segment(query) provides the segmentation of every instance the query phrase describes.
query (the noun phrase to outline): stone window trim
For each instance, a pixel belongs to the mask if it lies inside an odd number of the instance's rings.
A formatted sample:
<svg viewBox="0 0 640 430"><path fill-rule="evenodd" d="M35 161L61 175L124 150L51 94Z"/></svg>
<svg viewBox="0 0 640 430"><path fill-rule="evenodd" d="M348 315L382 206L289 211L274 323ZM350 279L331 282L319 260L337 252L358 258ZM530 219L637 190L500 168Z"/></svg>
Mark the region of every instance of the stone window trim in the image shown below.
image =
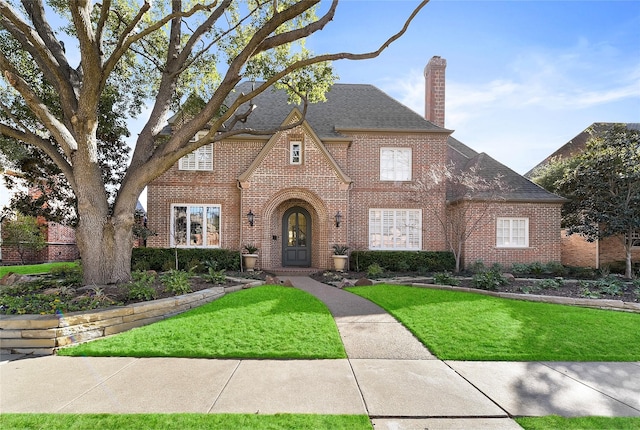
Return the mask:
<svg viewBox="0 0 640 430"><path fill-rule="evenodd" d="M412 180L412 148L408 147L385 147L380 147L380 181L405 181L407 182Z"/></svg>
<svg viewBox="0 0 640 430"><path fill-rule="evenodd" d="M182 157L179 161L178 169L182 171L213 171L213 144L209 143ZM202 131L197 133L189 142L194 142L206 135L207 131Z"/></svg>
<svg viewBox="0 0 640 430"><path fill-rule="evenodd" d="M416 251L422 249L422 210L418 209L374 208L369 209L368 238L368 246L370 250L407 250Z"/></svg>
<svg viewBox="0 0 640 430"><path fill-rule="evenodd" d="M496 248L529 248L529 217L497 217L496 222Z"/></svg>
<svg viewBox="0 0 640 430"><path fill-rule="evenodd" d="M180 248L221 248L221 204L191 204L175 203L171 204L170 217L170 246Z"/></svg>

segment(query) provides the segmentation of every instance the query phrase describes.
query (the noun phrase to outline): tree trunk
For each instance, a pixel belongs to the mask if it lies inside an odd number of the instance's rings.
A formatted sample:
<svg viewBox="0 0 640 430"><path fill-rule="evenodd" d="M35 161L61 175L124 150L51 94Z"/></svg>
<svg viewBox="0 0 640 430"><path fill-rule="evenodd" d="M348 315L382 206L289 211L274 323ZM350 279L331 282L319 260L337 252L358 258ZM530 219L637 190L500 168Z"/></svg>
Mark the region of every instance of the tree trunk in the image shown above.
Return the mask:
<svg viewBox="0 0 640 430"><path fill-rule="evenodd" d="M80 254L83 270L83 279L84 285L102 285L129 281L131 277L131 256L133 244L133 231L135 199L126 205L118 205L126 209L114 209L113 215L111 214L102 182L99 177L83 181L76 194L78 205L79 222L76 231L76 239ZM118 196L119 200L123 200L122 196Z"/></svg>
<svg viewBox="0 0 640 430"><path fill-rule="evenodd" d="M633 274L632 271L632 258L631 243L630 243L625 247L626 255L626 261L625 276L627 279L631 279ZM631 242L631 239L629 239L629 242Z"/></svg>
<svg viewBox="0 0 640 430"><path fill-rule="evenodd" d="M131 258L133 243L133 234L132 230L133 214L130 223L115 223L111 217L90 216L84 213L76 230L76 237L83 268L83 285L103 285L129 281L131 277Z"/></svg>

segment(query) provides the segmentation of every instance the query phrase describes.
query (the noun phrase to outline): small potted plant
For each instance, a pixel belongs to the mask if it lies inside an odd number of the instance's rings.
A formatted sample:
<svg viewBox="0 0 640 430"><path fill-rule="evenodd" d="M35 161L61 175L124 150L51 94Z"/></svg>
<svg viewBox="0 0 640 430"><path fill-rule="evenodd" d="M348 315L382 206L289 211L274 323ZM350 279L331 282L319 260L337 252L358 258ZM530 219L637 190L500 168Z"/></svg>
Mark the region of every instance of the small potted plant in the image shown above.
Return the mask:
<svg viewBox="0 0 640 430"><path fill-rule="evenodd" d="M258 258L258 248L253 244L248 244L244 246L243 259L243 265L246 270L250 272L254 272L255 265Z"/></svg>
<svg viewBox="0 0 640 430"><path fill-rule="evenodd" d="M345 268L348 256L347 257L347 252L349 247L344 245L334 244L333 247L333 256L334 268L336 271L343 272Z"/></svg>

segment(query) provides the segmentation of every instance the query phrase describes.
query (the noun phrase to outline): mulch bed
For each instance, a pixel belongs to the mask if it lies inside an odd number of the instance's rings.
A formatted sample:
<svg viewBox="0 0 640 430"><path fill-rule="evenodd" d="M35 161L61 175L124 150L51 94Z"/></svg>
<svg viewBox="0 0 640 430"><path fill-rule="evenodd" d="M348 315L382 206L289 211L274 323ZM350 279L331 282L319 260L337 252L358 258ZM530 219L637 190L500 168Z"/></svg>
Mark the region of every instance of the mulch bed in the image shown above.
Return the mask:
<svg viewBox="0 0 640 430"><path fill-rule="evenodd" d="M555 288L548 288L549 282L544 280L555 279L547 277L545 278L515 278L510 280L509 284L497 287L491 291L514 293L524 295L529 294L578 298L606 299L619 300L636 303L640 302L640 288L629 281L620 278L621 287L619 294L611 294L600 290L593 280L563 279L562 286ZM343 272L325 271L315 273L310 276L317 281L336 286L340 285L346 280L351 284L359 279L367 278L365 272ZM433 284L433 278L415 273L396 273L391 277L378 279L378 281L405 281L409 283L420 283ZM470 275L464 275L459 281L458 287L476 288Z"/></svg>

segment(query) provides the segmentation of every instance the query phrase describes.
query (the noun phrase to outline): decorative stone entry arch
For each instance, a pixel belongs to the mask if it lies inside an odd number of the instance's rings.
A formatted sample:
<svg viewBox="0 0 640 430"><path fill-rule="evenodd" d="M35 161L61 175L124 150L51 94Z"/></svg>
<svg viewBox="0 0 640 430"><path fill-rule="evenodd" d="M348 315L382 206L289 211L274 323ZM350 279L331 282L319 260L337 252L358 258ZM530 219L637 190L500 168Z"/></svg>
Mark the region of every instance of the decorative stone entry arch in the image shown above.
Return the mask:
<svg viewBox="0 0 640 430"><path fill-rule="evenodd" d="M309 244L310 258L309 267L320 268L330 268L329 261L330 251L328 241L328 231L331 221L325 203L314 193L306 189L296 188L290 188L281 191L269 199L264 209L264 214L270 239L266 257L264 261L270 268L285 267L283 252L283 242L286 238L282 238L283 230L283 219L286 213L293 208L300 208L308 214L310 223L310 235L312 239Z"/></svg>

